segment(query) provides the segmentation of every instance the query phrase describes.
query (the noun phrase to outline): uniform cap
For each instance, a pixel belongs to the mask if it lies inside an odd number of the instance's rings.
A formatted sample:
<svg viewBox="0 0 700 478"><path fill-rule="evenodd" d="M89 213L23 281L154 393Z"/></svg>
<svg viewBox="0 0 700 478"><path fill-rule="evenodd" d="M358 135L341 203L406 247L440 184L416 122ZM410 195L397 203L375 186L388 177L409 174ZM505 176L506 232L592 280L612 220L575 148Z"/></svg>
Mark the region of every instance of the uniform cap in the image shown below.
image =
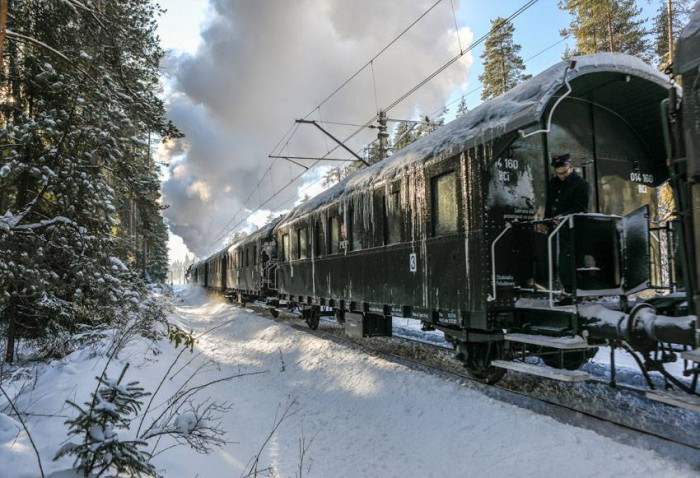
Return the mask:
<svg viewBox="0 0 700 478"><path fill-rule="evenodd" d="M562 155L556 156L554 156L551 161L551 166L555 168L566 166L571 164L571 157L569 153L567 153Z"/></svg>

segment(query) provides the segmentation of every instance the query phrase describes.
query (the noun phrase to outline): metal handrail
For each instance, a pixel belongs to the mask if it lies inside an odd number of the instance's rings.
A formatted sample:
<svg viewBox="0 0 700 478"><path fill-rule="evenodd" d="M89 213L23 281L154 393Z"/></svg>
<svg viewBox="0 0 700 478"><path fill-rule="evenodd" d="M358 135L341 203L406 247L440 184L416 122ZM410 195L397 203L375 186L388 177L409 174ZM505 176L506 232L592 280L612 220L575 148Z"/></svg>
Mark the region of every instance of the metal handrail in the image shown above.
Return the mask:
<svg viewBox="0 0 700 478"><path fill-rule="evenodd" d="M563 293L559 290L554 290L554 267L552 246L554 236L558 235L560 230L565 224L570 223L570 227L573 227L573 218L574 214L570 214L563 217L561 221L553 231L549 234L547 239L548 243L548 286L547 290L531 290L534 292L548 293L550 307L554 307L554 295ZM491 246L492 286L492 293L486 298L490 302L495 301L497 297L496 260L495 246L498 241L513 227L513 223L508 222L503 230L492 242ZM531 224L551 223L551 220L537 220L525 222Z"/></svg>
<svg viewBox="0 0 700 478"><path fill-rule="evenodd" d="M552 245L552 240L554 236L558 234L560 229L568 222L570 221L571 223L570 227L574 228L573 227L573 215L568 215L564 217L564 218L554 230L548 237L548 283L549 303L550 307L554 307L554 302L553 295L554 297L553 286L554 288L553 279L554 273L553 268Z"/></svg>
<svg viewBox="0 0 700 478"><path fill-rule="evenodd" d="M493 295L486 298L490 302L496 300L497 293L496 292L497 285L496 284L496 272L495 249L495 245L510 228L512 228L512 225L509 221L506 226L502 232L495 238L491 245L492 272L492 289Z"/></svg>

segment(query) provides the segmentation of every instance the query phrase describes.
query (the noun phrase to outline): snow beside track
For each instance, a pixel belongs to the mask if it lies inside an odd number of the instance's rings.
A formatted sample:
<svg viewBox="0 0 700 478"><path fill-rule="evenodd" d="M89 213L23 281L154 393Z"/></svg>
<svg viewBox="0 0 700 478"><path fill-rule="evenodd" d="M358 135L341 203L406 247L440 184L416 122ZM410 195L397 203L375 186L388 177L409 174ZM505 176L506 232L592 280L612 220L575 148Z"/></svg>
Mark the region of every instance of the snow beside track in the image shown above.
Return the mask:
<svg viewBox="0 0 700 478"><path fill-rule="evenodd" d="M196 333L219 326L198 340L194 354L201 353L187 368L193 370L198 360L210 358L219 363L196 378L202 382L242 372L267 372L220 383L205 392L212 400L227 401L234 407L222 419L231 443L205 457L180 446L155 457L156 467L168 477L239 477L271 431L275 414L291 400L296 400L295 414L283 422L262 453L259 469L273 466L276 476L296 476L299 463L299 438L314 439L305 458L305 477L336 477L561 476L697 476L697 470L661 457L651 450L630 447L587 430L565 425L553 419L484 396L478 391L372 356L352 348L307 334L208 296L195 289L179 289L171 319ZM21 410L37 414L70 412L62 406L65 398L86 401L105 357L83 351L48 365L36 366L39 379L33 391L19 403ZM0 416L0 476L17 477L39 476L31 447L23 431L17 437L18 424L4 414ZM126 378L139 381L151 392L178 351L166 342L157 343L158 355L143 341L129 348L119 359L133 363ZM64 418L27 418L47 471L52 472L70 467L70 460L50 461L65 438ZM184 372L165 385L171 392ZM187 352L182 360L183 364L194 356ZM18 388L20 379L10 385Z"/></svg>

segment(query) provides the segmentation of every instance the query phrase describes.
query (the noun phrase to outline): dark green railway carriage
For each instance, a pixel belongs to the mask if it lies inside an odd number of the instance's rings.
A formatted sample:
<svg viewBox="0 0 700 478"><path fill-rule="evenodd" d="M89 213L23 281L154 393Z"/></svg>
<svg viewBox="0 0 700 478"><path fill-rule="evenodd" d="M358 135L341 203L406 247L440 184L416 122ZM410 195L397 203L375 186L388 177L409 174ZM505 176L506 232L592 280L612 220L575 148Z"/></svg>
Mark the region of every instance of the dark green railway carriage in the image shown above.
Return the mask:
<svg viewBox="0 0 700 478"><path fill-rule="evenodd" d="M277 258L277 248L273 232L282 217L278 217L242 240L221 251L219 258L221 265L219 274L221 278L218 290L224 291L240 302L266 296L276 289L275 265Z"/></svg>
<svg viewBox="0 0 700 478"><path fill-rule="evenodd" d="M274 230L279 251L278 288L282 296L296 302L383 317L399 316L416 318L443 331L472 362L497 358L507 332L561 336L581 334L587 322L574 307L556 307L552 298L613 295L624 297L655 285L652 277L669 268L653 257L654 247L649 245L649 223L658 219L656 191L668 178L659 105L673 87L668 78L640 60L626 55L608 53L582 57L559 63L495 99L485 103L383 161L345 178L342 182L292 211ZM509 227L543 217L550 157L570 152L575 167L593 187L588 216L571 217L565 232L577 238L576 261L587 260L573 265L574 290L567 290L549 270L559 257L541 259L542 241L531 228Z"/></svg>

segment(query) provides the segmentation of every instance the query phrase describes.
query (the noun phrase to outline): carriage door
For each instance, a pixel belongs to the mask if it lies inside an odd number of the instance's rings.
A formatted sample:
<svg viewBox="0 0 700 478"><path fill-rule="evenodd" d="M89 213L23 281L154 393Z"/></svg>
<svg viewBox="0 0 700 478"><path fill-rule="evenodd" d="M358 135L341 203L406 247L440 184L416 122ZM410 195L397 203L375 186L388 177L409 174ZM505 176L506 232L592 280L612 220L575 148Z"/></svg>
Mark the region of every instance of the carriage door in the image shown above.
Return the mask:
<svg viewBox="0 0 700 478"><path fill-rule="evenodd" d="M627 215L622 219L623 241L623 288L627 294L638 292L651 286L651 272L649 230L649 206L644 206Z"/></svg>
<svg viewBox="0 0 700 478"><path fill-rule="evenodd" d="M228 254L226 251L222 254L221 265L222 263L221 270L221 286L224 291L227 289L227 283L228 261Z"/></svg>

